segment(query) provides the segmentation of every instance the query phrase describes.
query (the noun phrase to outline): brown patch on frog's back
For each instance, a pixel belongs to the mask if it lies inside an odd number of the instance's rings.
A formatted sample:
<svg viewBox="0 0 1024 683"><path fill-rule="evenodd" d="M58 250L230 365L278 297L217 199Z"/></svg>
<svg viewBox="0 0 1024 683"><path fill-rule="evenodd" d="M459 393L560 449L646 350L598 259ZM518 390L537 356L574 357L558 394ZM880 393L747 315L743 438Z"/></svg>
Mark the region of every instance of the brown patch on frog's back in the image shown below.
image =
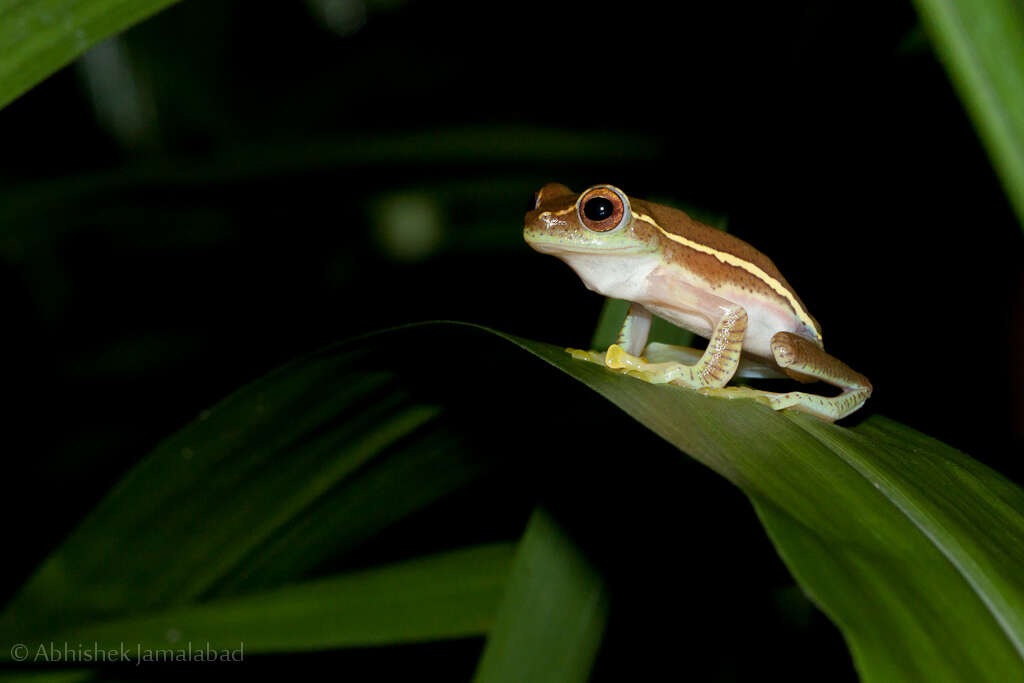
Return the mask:
<svg viewBox="0 0 1024 683"><path fill-rule="evenodd" d="M769 258L752 246L739 238L695 220L680 210L631 198L631 204L634 214L644 214L652 219L665 231L720 252L727 253L754 266L776 281L789 292L808 316L806 307L775 265ZM780 295L758 276L740 267L724 263L714 255L702 252L673 241L664 240L669 248L672 260L682 267L703 273L711 286L715 288L725 282L733 283L744 291L755 293L792 308L788 301Z"/></svg>

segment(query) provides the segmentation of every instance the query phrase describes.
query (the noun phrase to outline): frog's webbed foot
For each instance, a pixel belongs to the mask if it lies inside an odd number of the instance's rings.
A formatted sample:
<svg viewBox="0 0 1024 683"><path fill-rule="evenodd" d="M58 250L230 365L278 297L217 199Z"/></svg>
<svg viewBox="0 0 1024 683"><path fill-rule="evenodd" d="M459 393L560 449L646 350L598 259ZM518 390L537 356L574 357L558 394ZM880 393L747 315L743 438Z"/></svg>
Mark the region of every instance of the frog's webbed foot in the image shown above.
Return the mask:
<svg viewBox="0 0 1024 683"><path fill-rule="evenodd" d="M600 365L605 366L606 351L588 350L570 348L566 348L565 351L569 353L574 359L590 362Z"/></svg>
<svg viewBox="0 0 1024 683"><path fill-rule="evenodd" d="M635 354L641 354L648 337L652 319L651 313L640 304L631 303L615 343L607 351L583 350L570 348L566 349L574 358L598 364L624 374L647 363L645 359Z"/></svg>
<svg viewBox="0 0 1024 683"><path fill-rule="evenodd" d="M670 382L687 367L676 362L652 363L642 356L636 356L629 353L618 344L612 344L607 351L583 350L571 348L566 349L575 359L582 360L602 365L611 370L638 378L648 382L657 384Z"/></svg>
<svg viewBox="0 0 1024 683"><path fill-rule="evenodd" d="M771 347L776 362L791 378L804 382L820 380L842 389L839 395L830 397L796 391L781 393L763 391L746 387L732 387L717 389L701 390L705 394L723 398L751 398L767 404L775 410L791 409L809 413L830 422L847 416L859 409L872 393L872 386L869 380L803 337L787 332L780 332L773 335Z"/></svg>
<svg viewBox="0 0 1024 683"><path fill-rule="evenodd" d="M628 374L648 382L664 383L670 375L668 364L660 364L656 367L639 354L643 351L650 329L652 317L650 312L640 304L632 303L622 325L616 342L607 351L583 350L570 348L566 349L574 358L595 363L622 374Z"/></svg>

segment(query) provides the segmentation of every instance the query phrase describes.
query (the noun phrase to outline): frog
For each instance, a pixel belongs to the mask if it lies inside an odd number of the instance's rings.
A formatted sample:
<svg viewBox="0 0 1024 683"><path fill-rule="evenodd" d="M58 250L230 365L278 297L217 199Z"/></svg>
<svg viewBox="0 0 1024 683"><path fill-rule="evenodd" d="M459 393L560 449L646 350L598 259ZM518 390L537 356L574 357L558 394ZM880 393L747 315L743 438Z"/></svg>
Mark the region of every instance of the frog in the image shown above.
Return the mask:
<svg viewBox="0 0 1024 683"><path fill-rule="evenodd" d="M727 399L752 399L777 411L801 411L831 423L844 418L861 408L874 391L870 380L824 350L821 326L769 257L738 237L703 223L674 207L630 197L614 185L595 185L578 194L561 183L548 183L536 192L524 220L523 237L533 250L559 258L571 267L589 290L630 303L615 343L603 351L566 348L573 357L654 384L669 384L695 390L706 396ZM774 392L747 386L726 386L735 377L787 377L800 383L823 382L838 389L838 395L822 395L805 391ZM701 350L647 341L654 315L708 340L707 348Z"/></svg>

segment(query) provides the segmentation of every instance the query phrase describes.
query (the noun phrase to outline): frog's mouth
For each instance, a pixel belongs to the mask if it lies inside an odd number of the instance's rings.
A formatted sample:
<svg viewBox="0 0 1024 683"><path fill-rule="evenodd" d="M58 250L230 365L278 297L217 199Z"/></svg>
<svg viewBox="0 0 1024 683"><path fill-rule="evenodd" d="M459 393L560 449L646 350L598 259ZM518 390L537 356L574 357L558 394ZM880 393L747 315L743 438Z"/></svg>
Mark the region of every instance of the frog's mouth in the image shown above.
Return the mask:
<svg viewBox="0 0 1024 683"><path fill-rule="evenodd" d="M530 247L539 252L560 257L570 256L575 254L586 255L619 255L640 253L644 249L631 245L611 247L605 242L599 242L589 243L583 240L576 240L568 241L554 237L542 231L534 231L527 227L524 231L524 239Z"/></svg>
<svg viewBox="0 0 1024 683"><path fill-rule="evenodd" d="M595 248L582 248L575 245L567 245L554 243L536 242L528 242L531 247L538 252L552 255L560 257L570 257L574 255L589 256L599 256L606 255L610 256L634 254L640 254L641 250L633 247L625 248L609 248L605 247Z"/></svg>

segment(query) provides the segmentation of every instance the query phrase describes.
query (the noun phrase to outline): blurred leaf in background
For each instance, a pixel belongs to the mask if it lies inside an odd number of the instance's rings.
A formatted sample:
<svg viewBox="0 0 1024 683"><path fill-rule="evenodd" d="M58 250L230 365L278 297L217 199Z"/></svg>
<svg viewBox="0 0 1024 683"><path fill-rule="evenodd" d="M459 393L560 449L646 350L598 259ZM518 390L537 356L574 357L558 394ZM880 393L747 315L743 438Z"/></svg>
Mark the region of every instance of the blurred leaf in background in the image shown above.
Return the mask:
<svg viewBox="0 0 1024 683"><path fill-rule="evenodd" d="M6 2L0 5L0 58L0 107L4 106L58 69L66 65L99 40L125 29L163 8L173 4L176 0L89 0L85 2L70 2L66 0L31 0L26 2ZM104 50L94 59L110 59L112 47ZM123 64L106 63L114 67L112 77L117 79ZM121 94L110 88L106 93L108 97L121 98Z"/></svg>
<svg viewBox="0 0 1024 683"><path fill-rule="evenodd" d="M916 0L917 5L951 77L976 124L993 164L1000 175L1006 192L1024 228L1024 87L1024 13L1020 3L1014 0Z"/></svg>

